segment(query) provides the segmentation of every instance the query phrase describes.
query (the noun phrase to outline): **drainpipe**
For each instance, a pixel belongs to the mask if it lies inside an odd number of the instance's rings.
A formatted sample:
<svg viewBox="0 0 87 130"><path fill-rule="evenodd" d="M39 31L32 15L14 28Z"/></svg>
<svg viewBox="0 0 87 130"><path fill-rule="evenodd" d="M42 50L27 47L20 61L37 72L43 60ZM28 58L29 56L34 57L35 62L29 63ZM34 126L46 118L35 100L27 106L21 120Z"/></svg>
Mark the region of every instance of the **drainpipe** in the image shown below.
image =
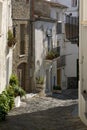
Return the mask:
<svg viewBox="0 0 87 130"><path fill-rule="evenodd" d="M33 47L33 37L34 39L33 32L33 27L34 15L34 0L30 0L30 26L31 34L30 32L31 36L31 40L30 44L31 52L31 56L33 56L33 51L32 53Z"/></svg>
<svg viewBox="0 0 87 130"><path fill-rule="evenodd" d="M29 56L30 60L29 58L30 64L29 62L30 66L30 81L31 91L34 91L35 89L35 52L34 47L35 49L34 45L35 47L34 38L35 40L34 33L34 0L30 0L30 44L29 42L30 46L29 50L30 48L30 54L29 52L30 55Z"/></svg>

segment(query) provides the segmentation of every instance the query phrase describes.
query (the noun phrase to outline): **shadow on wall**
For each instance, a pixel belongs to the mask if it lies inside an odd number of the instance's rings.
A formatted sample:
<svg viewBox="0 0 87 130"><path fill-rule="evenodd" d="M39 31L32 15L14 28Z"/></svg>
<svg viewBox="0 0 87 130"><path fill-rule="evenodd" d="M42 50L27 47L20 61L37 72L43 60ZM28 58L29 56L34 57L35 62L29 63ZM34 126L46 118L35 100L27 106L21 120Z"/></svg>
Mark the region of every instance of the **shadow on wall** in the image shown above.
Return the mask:
<svg viewBox="0 0 87 130"><path fill-rule="evenodd" d="M63 90L62 93L53 94L52 97L57 99L66 100L73 100L78 99L78 89L65 89L67 90Z"/></svg>

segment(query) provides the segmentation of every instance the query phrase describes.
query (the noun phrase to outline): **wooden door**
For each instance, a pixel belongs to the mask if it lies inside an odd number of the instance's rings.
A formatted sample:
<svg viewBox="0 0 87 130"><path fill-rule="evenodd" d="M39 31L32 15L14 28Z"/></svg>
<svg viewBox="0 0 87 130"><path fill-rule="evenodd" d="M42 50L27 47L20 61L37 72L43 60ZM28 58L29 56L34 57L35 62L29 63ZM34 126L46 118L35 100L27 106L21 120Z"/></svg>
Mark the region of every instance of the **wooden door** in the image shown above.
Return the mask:
<svg viewBox="0 0 87 130"><path fill-rule="evenodd" d="M61 69L57 69L57 85L60 86L61 86Z"/></svg>
<svg viewBox="0 0 87 130"><path fill-rule="evenodd" d="M20 86L25 90L25 82L26 72L25 74L26 69L26 65L27 64L23 63L19 65L17 69L18 77Z"/></svg>

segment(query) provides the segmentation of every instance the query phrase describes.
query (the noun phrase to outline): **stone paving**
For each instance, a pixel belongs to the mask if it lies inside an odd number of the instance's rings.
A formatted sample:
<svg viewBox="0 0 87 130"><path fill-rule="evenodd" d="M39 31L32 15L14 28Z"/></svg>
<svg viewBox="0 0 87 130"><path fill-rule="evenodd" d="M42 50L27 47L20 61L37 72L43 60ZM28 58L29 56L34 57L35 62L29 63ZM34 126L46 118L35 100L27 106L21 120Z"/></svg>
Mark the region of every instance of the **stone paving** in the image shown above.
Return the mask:
<svg viewBox="0 0 87 130"><path fill-rule="evenodd" d="M81 121L77 115L77 105L78 103L77 94L75 95L76 92L74 91L66 91L68 92L64 92L61 94L53 94L52 97L39 97L37 96L26 100L26 104L25 102L20 108L16 108L11 111L7 117L7 120L4 122L0 123L0 130L87 130L87 128ZM74 96L73 94L74 92Z"/></svg>

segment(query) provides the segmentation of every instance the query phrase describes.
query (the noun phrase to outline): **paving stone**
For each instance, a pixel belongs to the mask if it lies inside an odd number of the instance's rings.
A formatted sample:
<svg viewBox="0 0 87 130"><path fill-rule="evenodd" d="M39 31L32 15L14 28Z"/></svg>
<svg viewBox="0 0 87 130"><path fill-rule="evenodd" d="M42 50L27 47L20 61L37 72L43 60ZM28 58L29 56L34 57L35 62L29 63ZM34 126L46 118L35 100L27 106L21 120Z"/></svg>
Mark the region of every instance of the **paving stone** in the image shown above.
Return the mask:
<svg viewBox="0 0 87 130"><path fill-rule="evenodd" d="M37 96L30 99L26 99L26 106L24 105L19 108L16 108L11 111L10 112L7 117L7 119L4 123L0 123L0 130L87 130L87 126L84 125L79 118L77 114L77 111L78 99L71 97L72 98L67 98L68 94L67 96L62 93L61 97L63 97L63 100L62 98L58 98L58 95L55 96L57 97L39 97ZM65 100L64 98L65 95Z"/></svg>

